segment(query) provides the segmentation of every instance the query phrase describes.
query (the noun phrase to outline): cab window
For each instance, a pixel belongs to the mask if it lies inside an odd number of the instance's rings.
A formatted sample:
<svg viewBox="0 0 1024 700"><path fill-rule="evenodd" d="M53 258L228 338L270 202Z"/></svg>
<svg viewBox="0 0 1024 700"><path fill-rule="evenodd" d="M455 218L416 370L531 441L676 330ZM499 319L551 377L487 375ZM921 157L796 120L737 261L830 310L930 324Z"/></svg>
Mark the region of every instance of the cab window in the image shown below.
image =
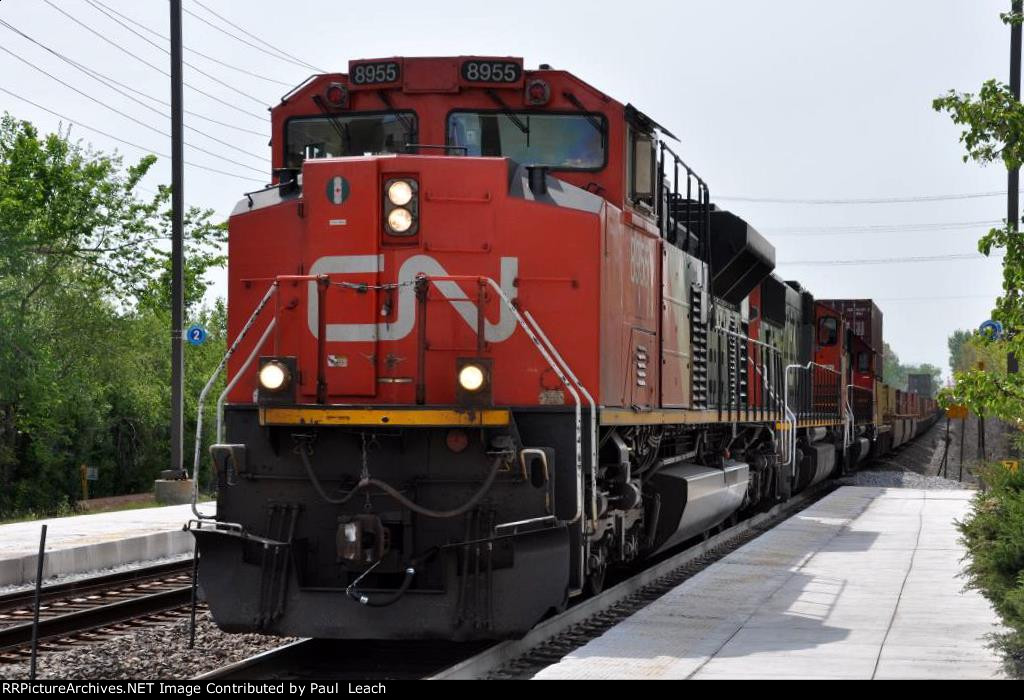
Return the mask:
<svg viewBox="0 0 1024 700"><path fill-rule="evenodd" d="M870 354L866 352L860 352L858 355L858 372L865 373L870 371L871 360L870 359Z"/></svg>
<svg viewBox="0 0 1024 700"><path fill-rule="evenodd" d="M288 121L285 130L285 168L299 168L304 160L309 159L405 152L408 145L416 143L417 122L416 115L411 112L391 112L385 113L338 115L294 118Z"/></svg>
<svg viewBox="0 0 1024 700"><path fill-rule="evenodd" d="M573 170L592 171L602 169L606 163L606 123L602 114L562 114L519 112L475 112L453 112L448 119L448 145L462 150L469 156L505 157L521 165L546 167L556 170Z"/></svg>
<svg viewBox="0 0 1024 700"><path fill-rule="evenodd" d="M838 319L834 317L824 317L819 320L818 341L819 346L826 347L835 345L838 338Z"/></svg>
<svg viewBox="0 0 1024 700"><path fill-rule="evenodd" d="M653 135L635 130L631 128L629 165L630 198L635 204L642 203L653 209L655 197L656 166L655 141Z"/></svg>

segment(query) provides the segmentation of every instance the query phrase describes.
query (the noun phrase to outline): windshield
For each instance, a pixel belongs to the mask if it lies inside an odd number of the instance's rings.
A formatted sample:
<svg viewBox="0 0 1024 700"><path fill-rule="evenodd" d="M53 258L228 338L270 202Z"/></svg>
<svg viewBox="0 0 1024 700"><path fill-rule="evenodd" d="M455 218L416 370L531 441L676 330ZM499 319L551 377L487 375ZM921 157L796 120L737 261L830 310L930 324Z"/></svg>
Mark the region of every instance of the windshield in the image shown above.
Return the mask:
<svg viewBox="0 0 1024 700"><path fill-rule="evenodd" d="M538 165L560 170L598 170L605 166L604 119L600 114L579 114L565 115L541 113L521 113L455 112L448 117L448 142L450 146L465 147L469 156L491 156L506 157L522 165Z"/></svg>
<svg viewBox="0 0 1024 700"><path fill-rule="evenodd" d="M414 143L417 122L415 114L411 112L360 114L329 117L325 116L295 118L288 121L286 128L285 168L299 168L305 159L322 158L404 152L407 145Z"/></svg>

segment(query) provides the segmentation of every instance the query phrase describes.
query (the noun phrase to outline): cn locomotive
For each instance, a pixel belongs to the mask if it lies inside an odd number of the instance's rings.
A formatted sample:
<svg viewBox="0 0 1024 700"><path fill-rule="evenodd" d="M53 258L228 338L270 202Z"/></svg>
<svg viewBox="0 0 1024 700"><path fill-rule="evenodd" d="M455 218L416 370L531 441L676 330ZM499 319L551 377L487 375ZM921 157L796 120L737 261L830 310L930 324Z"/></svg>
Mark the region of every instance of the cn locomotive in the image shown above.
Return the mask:
<svg viewBox="0 0 1024 700"><path fill-rule="evenodd" d="M708 184L673 151L674 136L654 119L560 69L526 70L520 58L470 57L358 59L344 73L312 76L272 109L273 185L244 196L230 217L227 385L218 403L217 443L210 449L217 483L217 510L190 523L200 554L199 581L216 623L225 630L325 638L494 639L520 635L546 616L601 588L608 570L638 562L775 504L909 441L934 419L934 401L881 384L881 312L868 300L816 300L810 290L776 276L774 247L742 218L713 204Z"/></svg>

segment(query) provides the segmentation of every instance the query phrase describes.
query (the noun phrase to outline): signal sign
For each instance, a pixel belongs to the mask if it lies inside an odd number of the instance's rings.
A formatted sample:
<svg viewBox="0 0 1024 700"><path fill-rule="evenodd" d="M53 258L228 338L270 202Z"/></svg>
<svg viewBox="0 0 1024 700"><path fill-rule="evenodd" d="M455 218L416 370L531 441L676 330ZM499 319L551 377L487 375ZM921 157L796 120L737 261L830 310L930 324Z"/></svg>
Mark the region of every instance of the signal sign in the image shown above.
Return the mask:
<svg viewBox="0 0 1024 700"><path fill-rule="evenodd" d="M208 337L208 333L205 328L197 324L193 324L186 332L186 339L191 345L197 347L203 345L206 341Z"/></svg>
<svg viewBox="0 0 1024 700"><path fill-rule="evenodd" d="M966 406L960 405L955 405L947 408L947 417L951 419L958 419L963 420L968 417L968 410Z"/></svg>

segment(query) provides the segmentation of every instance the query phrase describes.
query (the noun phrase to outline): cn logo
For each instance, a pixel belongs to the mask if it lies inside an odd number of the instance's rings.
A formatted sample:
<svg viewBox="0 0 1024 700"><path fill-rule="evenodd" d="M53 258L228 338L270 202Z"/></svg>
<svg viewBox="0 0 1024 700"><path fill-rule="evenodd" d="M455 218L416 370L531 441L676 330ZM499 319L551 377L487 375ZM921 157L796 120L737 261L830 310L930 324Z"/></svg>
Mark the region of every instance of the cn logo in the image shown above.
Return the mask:
<svg viewBox="0 0 1024 700"><path fill-rule="evenodd" d="M410 283L398 288L397 320L393 323L349 324L326 324L326 338L327 342L367 342L400 340L408 336L415 326L416 307L415 290ZM325 257L316 261L310 271L311 275L361 274L383 272L385 264L383 255ZM456 282L443 281L432 284L446 299L472 330L477 329L477 307ZM401 284L414 281L418 275L443 277L449 274L433 257L423 255L409 257L401 266L396 281ZM485 338L487 342L500 343L511 337L516 328L516 321L510 309L503 302L497 324L485 319ZM500 276L499 285L511 302L518 295L514 283L518 273L518 258L510 257L500 259ZM316 284L311 281L308 286L308 327L315 338L318 334L318 300Z"/></svg>

